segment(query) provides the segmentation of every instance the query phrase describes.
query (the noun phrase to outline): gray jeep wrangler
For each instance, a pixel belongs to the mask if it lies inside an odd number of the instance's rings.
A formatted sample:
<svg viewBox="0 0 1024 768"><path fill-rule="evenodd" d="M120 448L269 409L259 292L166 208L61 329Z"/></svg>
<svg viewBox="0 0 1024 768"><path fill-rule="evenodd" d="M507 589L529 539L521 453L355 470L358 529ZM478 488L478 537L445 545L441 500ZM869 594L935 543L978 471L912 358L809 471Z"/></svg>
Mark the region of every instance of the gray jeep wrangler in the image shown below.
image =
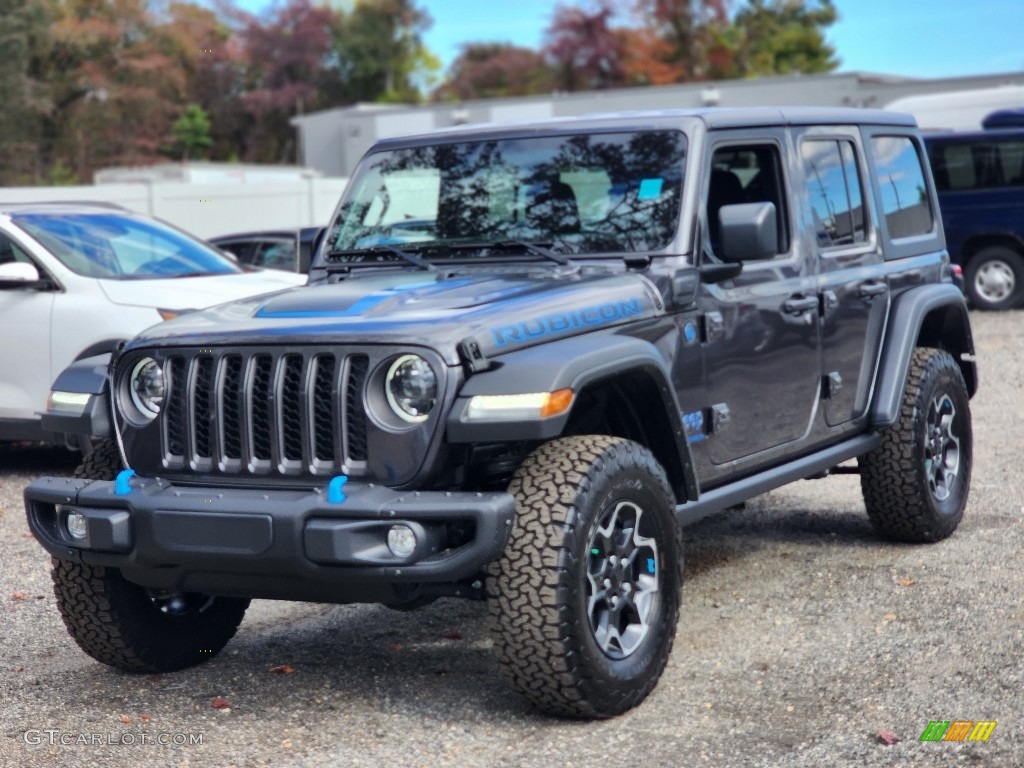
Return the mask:
<svg viewBox="0 0 1024 768"><path fill-rule="evenodd" d="M123 670L158 673L201 663L228 643L252 598L416 606L446 595L487 600L498 663L511 684L542 710L575 717L609 717L638 705L656 684L672 647L679 612L682 526L789 482L839 471L859 471L867 514L880 535L904 542L934 542L954 533L967 502L972 456L969 399L978 387L968 312L951 275L934 190L918 132L910 117L867 110L755 109L619 114L509 126L474 126L377 143L359 164L315 258L308 286L187 315L147 330L108 358L80 361L56 381L47 423L53 431L91 434L98 445L72 478L42 478L25 491L30 528L52 557L57 603L72 638L94 659Z"/></svg>

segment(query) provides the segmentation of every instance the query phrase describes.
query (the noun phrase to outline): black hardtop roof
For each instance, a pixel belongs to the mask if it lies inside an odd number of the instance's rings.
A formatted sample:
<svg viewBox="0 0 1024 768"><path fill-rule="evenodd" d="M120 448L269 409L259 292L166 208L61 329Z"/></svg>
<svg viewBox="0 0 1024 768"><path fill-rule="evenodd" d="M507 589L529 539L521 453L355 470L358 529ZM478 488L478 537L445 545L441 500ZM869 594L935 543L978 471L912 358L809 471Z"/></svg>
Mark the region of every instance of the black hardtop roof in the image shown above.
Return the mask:
<svg viewBox="0 0 1024 768"><path fill-rule="evenodd" d="M877 125L916 128L916 120L909 114L874 109L809 107L786 107L708 108L631 111L599 113L516 122L466 124L422 134L381 139L371 149L376 150L409 145L421 145L441 141L456 141L478 136L519 136L532 133L555 134L574 132L679 128L701 122L710 130L766 126L815 125Z"/></svg>

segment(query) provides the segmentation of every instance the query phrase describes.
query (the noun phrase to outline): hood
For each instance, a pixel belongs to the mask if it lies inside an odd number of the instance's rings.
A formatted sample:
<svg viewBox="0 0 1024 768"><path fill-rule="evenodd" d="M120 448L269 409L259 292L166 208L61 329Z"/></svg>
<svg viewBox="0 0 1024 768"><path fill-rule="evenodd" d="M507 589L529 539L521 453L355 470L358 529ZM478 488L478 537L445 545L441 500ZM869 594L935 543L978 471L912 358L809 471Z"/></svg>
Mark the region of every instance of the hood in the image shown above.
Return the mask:
<svg viewBox="0 0 1024 768"><path fill-rule="evenodd" d="M112 303L127 306L156 307L176 310L203 309L224 302L268 293L305 284L308 276L280 271L264 270L260 271L191 277L139 280L119 280L101 279L97 280L103 292Z"/></svg>
<svg viewBox="0 0 1024 768"><path fill-rule="evenodd" d="M565 337L663 314L661 298L651 282L636 273L585 272L568 278L549 272L506 274L493 272L449 275L406 271L353 276L333 284L321 283L269 296L235 302L178 318L147 330L131 343L132 347L156 343L187 346L198 345L314 344L318 343L359 344L383 343L427 346L439 351L451 365L458 363L457 345L468 337L476 341L485 355L492 356Z"/></svg>

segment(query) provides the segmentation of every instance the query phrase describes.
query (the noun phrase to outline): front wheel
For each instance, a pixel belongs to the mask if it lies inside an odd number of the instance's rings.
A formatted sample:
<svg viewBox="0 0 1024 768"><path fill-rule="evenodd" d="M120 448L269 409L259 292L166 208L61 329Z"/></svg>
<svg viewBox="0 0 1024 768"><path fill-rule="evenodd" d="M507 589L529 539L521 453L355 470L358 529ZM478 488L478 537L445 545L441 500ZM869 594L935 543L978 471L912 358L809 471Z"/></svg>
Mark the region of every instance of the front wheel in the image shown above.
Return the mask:
<svg viewBox="0 0 1024 768"><path fill-rule="evenodd" d="M235 633L249 604L247 599L217 597L195 593L155 593L125 579L119 570L54 558L51 572L58 609L70 635L84 652L104 664L129 672L168 672L196 665L214 657ZM115 440L99 440L75 471L74 477L112 480L123 467Z"/></svg>
<svg viewBox="0 0 1024 768"><path fill-rule="evenodd" d="M555 439L530 454L514 474L509 490L516 498L516 518L506 550L489 571L488 592L492 630L496 652L505 677L538 708L555 714L591 718L611 717L639 704L654 687L665 666L673 644L679 609L682 563L673 497L663 469L645 447L616 437L590 435Z"/></svg>
<svg viewBox="0 0 1024 768"><path fill-rule="evenodd" d="M971 421L967 389L959 366L947 351L928 348L917 348L911 361L897 423L883 431L881 445L859 459L862 490L869 519L880 533L895 540L917 543L938 541L952 535L962 519L968 497L973 454Z"/></svg>

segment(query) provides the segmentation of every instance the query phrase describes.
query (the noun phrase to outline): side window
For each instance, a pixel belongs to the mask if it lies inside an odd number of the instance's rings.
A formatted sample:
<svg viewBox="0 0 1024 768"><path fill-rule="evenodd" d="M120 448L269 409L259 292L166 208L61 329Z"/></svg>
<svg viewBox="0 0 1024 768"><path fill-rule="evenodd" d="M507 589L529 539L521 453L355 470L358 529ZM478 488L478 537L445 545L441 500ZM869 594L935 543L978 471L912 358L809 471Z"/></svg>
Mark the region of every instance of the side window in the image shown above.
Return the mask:
<svg viewBox="0 0 1024 768"><path fill-rule="evenodd" d="M847 140L817 139L804 141L800 148L804 166L807 198L810 202L818 245L822 248L837 248L865 242L866 238L865 216L861 191L862 187L860 172L857 164L854 145Z"/></svg>
<svg viewBox="0 0 1024 768"><path fill-rule="evenodd" d="M727 205L755 202L772 202L775 206L779 253L787 253L789 249L789 232L786 213L782 169L778 148L773 144L754 145L730 145L716 149L712 156L712 165L708 185L706 213L709 237L712 250L717 253L720 248L720 209Z"/></svg>
<svg viewBox="0 0 1024 768"><path fill-rule="evenodd" d="M1024 186L1024 139L999 141L983 140L968 143L936 144L931 151L931 158L937 186L940 191L974 190Z"/></svg>
<svg viewBox="0 0 1024 768"><path fill-rule="evenodd" d="M894 240L929 233L933 229L934 217L919 153L908 136L875 136L870 140L882 202L883 210L890 238Z"/></svg>
<svg viewBox="0 0 1024 768"><path fill-rule="evenodd" d="M257 255L253 261L254 266L290 271L296 270L295 241L290 240L286 241L268 241L262 244Z"/></svg>
<svg viewBox="0 0 1024 768"><path fill-rule="evenodd" d="M33 262L24 251L4 234L0 233L0 264L16 262L29 263Z"/></svg>

